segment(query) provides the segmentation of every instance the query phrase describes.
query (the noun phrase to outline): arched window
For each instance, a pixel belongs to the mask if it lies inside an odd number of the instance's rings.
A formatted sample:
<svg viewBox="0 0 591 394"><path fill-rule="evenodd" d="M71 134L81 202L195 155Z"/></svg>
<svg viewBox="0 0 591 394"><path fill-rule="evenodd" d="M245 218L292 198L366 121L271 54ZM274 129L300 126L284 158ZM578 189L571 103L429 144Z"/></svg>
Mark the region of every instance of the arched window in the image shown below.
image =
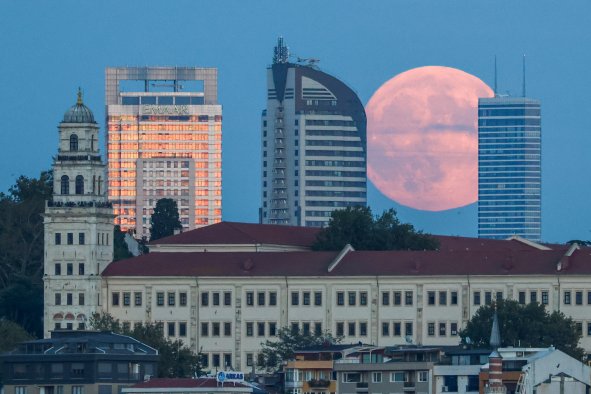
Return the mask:
<svg viewBox="0 0 591 394"><path fill-rule="evenodd" d="M78 138L76 134L72 134L70 137L70 151L77 151L78 149Z"/></svg>
<svg viewBox="0 0 591 394"><path fill-rule="evenodd" d="M66 195L69 194L69 178L67 175L63 175L61 178L61 193L62 195Z"/></svg>
<svg viewBox="0 0 591 394"><path fill-rule="evenodd" d="M83 176L79 175L77 175L75 181L75 193L78 194L84 194L84 180Z"/></svg>

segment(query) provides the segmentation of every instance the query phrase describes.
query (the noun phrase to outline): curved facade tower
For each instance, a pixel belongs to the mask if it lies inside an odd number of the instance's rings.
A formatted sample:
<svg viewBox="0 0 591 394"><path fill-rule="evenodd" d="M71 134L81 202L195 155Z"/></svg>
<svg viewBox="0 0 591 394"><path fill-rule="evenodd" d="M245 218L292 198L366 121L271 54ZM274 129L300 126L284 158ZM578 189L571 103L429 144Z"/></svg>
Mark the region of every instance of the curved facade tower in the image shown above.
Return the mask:
<svg viewBox="0 0 591 394"><path fill-rule="evenodd" d="M327 224L332 211L350 206L365 206L367 202L366 149L366 117L363 105L353 90L336 78L317 69L314 65L315 60L311 59L307 65L289 63L288 50L281 37L276 48L272 65L267 72L267 107L262 116L262 205L259 219L263 223L322 227Z"/></svg>

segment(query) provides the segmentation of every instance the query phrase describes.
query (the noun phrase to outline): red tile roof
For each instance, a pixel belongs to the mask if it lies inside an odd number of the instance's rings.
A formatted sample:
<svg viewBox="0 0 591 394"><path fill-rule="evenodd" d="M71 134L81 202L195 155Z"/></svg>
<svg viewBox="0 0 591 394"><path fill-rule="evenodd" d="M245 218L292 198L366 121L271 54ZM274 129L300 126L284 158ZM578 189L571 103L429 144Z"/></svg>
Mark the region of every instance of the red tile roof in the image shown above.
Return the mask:
<svg viewBox="0 0 591 394"><path fill-rule="evenodd" d="M135 389L138 388L193 388L197 387L210 388L218 387L218 384L215 378L199 378L195 379L187 378L157 378L147 381L138 383L130 387ZM249 387L249 386L239 383L226 383L226 386Z"/></svg>
<svg viewBox="0 0 591 394"><path fill-rule="evenodd" d="M315 228L291 226L230 222L221 222L172 236L163 238L150 243L151 245L164 244L193 244L197 245L204 244L265 244L299 246L310 246L316 239L319 228Z"/></svg>

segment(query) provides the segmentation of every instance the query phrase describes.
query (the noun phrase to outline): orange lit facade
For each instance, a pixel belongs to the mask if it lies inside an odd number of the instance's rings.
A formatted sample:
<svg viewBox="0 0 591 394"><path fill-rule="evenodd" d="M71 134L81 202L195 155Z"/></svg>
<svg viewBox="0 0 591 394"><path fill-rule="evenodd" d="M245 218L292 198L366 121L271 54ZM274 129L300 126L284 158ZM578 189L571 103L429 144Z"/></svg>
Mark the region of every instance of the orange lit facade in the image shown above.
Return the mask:
<svg viewBox="0 0 591 394"><path fill-rule="evenodd" d="M183 229L187 230L219 222L222 214L221 194L222 188L221 150L222 136L222 108L217 102L216 82L212 87L211 78L217 79L216 69L181 68L108 68L107 73L107 127L108 191L109 201L113 203L116 222L124 231L133 229L137 238L150 235L150 218L157 200L164 198L170 198L176 200ZM182 80L204 79L204 91L182 91ZM121 80L139 80L144 82L144 91L123 91ZM170 86L169 91L149 91L155 86Z"/></svg>

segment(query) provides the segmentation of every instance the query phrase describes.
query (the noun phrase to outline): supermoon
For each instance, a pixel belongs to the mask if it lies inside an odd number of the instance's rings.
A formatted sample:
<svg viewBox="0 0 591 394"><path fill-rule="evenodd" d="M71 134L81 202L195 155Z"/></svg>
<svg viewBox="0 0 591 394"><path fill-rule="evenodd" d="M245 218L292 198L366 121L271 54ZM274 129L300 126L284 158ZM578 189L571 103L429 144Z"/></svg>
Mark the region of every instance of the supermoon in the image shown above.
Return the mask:
<svg viewBox="0 0 591 394"><path fill-rule="evenodd" d="M477 115L478 97L493 97L493 91L480 79L457 69L438 66L427 66L413 69L400 74L383 84L373 95L366 106L368 140L368 177L381 192L391 199L403 205L420 210L438 211L461 207L477 201L478 177L478 156Z"/></svg>

